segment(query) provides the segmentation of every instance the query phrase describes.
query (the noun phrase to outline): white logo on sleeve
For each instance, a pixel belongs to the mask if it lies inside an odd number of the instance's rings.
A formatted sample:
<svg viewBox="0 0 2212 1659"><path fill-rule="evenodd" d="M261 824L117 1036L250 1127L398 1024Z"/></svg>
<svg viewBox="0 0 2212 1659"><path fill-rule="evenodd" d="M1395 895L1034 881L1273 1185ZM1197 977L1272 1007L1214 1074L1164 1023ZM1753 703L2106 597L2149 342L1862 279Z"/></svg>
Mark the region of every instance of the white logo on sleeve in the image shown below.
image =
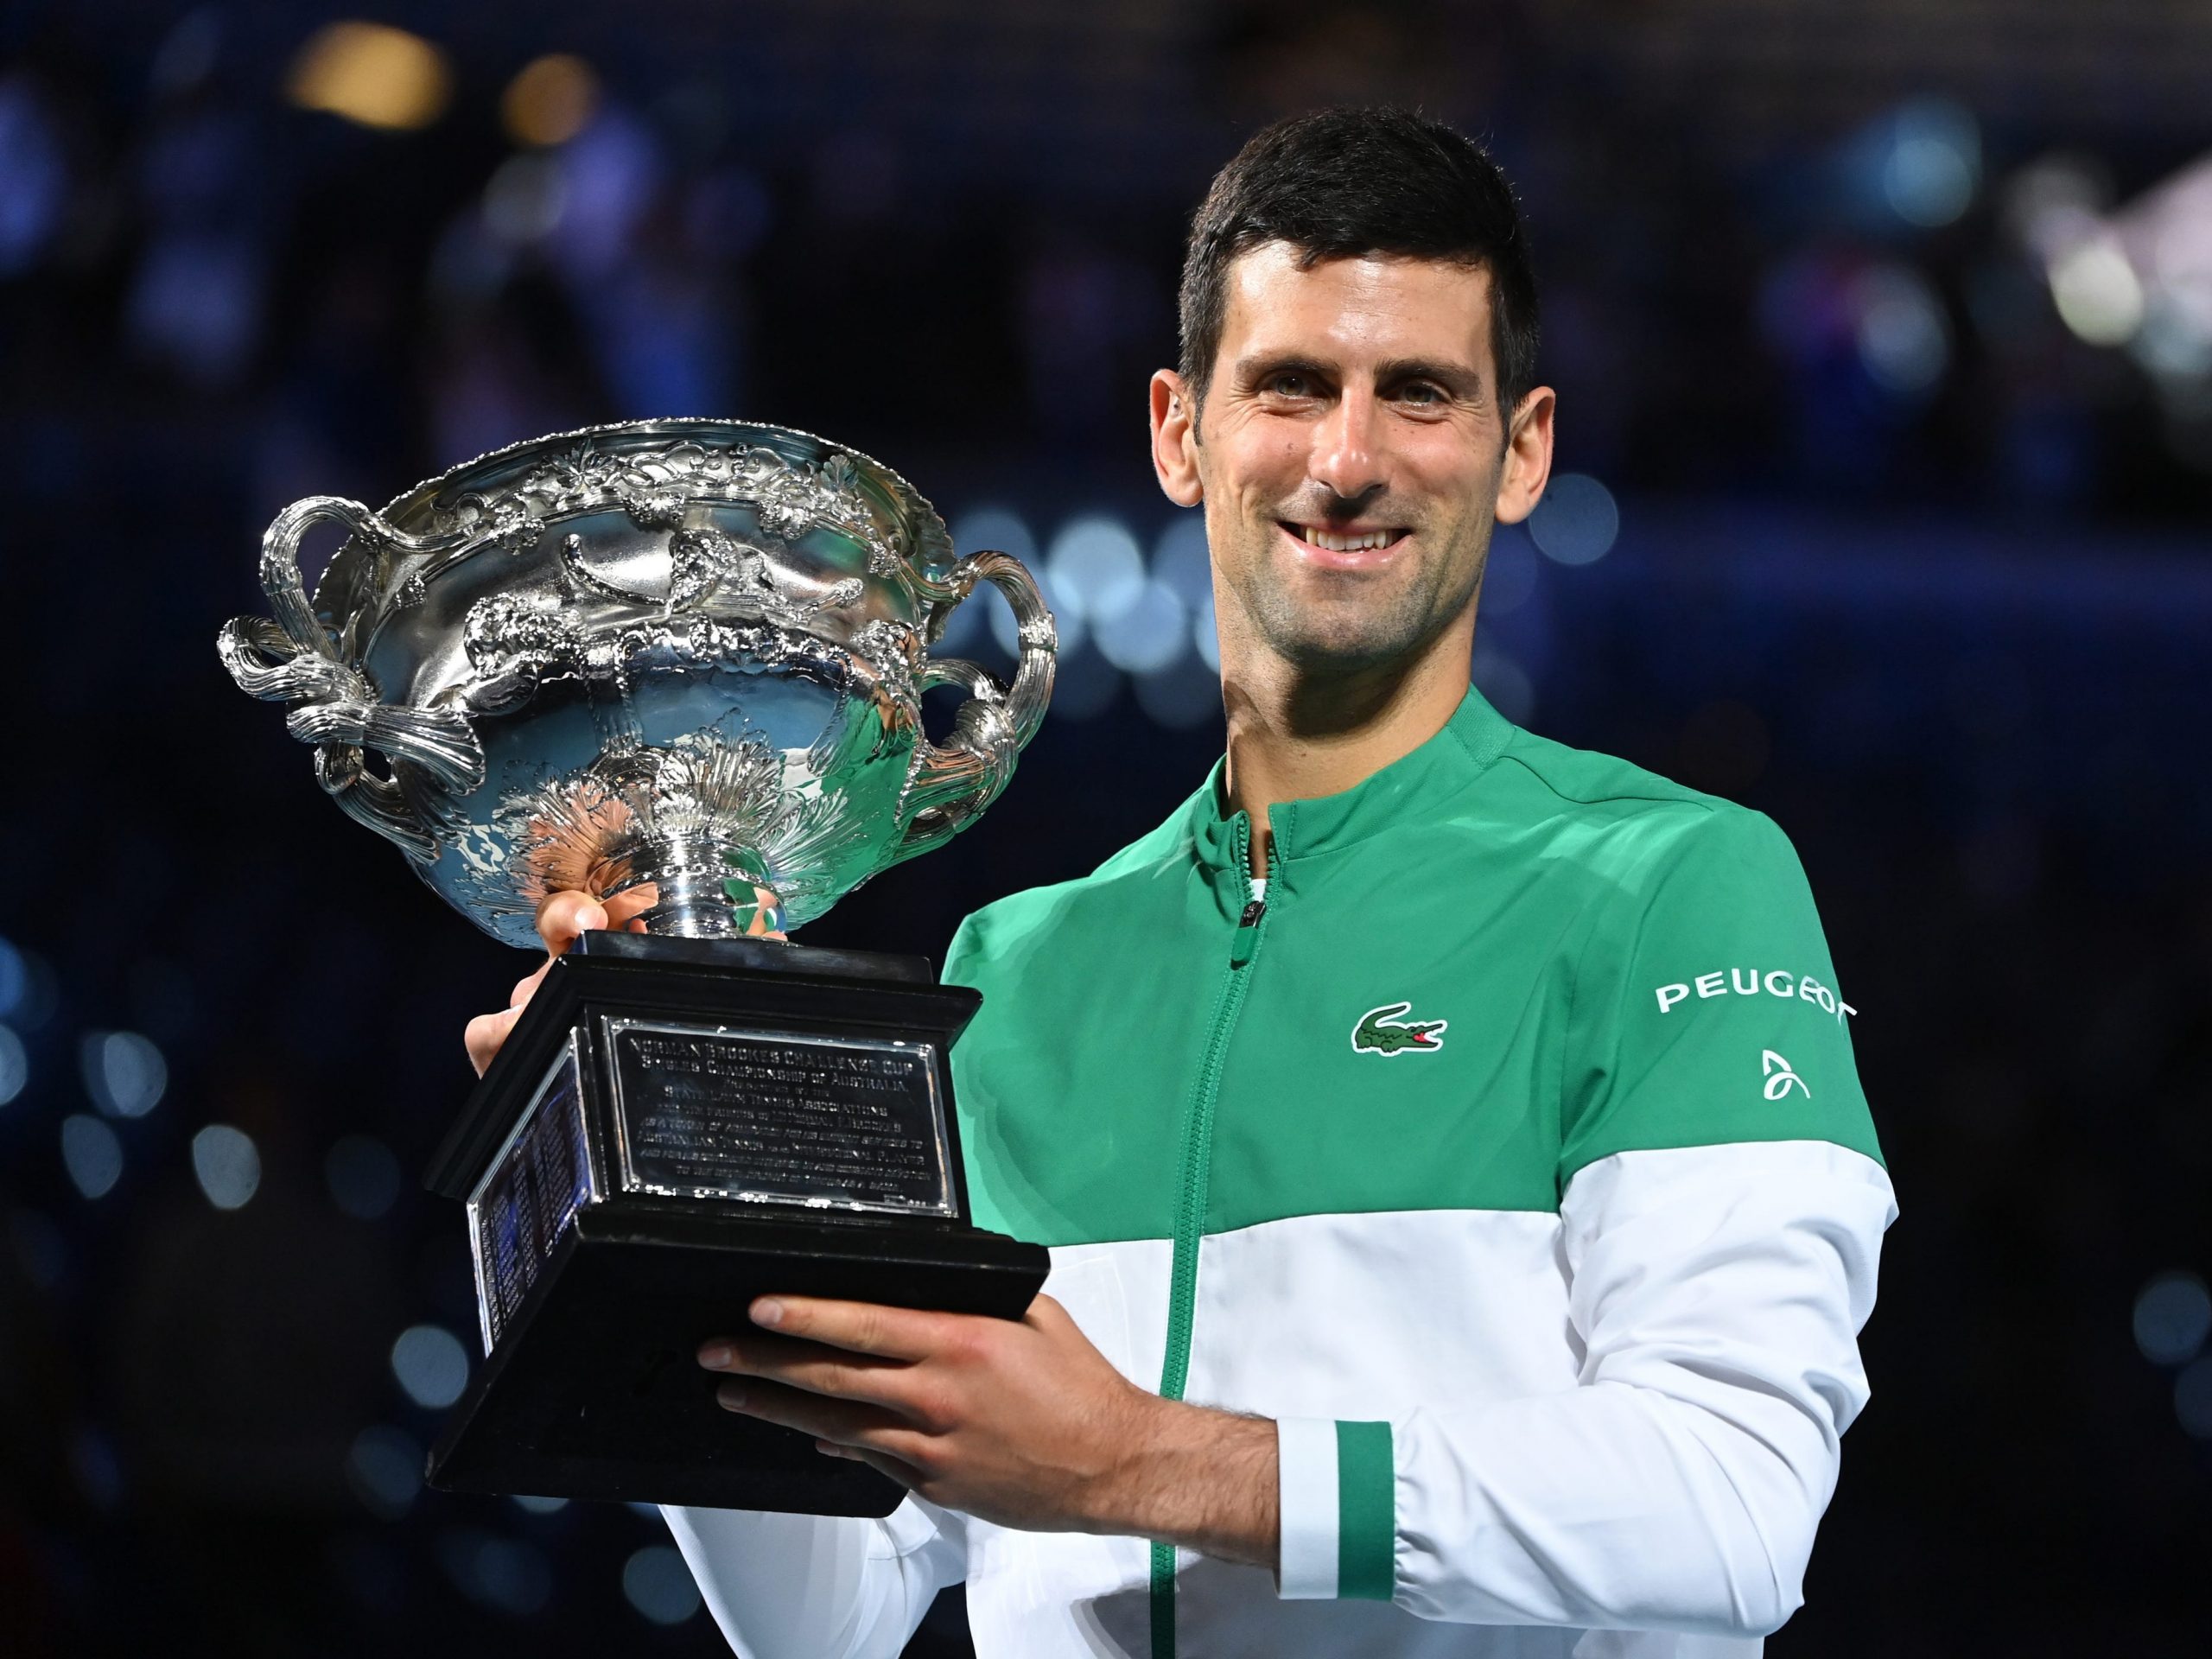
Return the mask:
<svg viewBox="0 0 2212 1659"><path fill-rule="evenodd" d="M1764 1093L1767 1101L1781 1101L1793 1084L1809 1099L1809 1089L1784 1057L1773 1050L1764 1050L1762 1056L1763 1071L1766 1074Z"/></svg>
<svg viewBox="0 0 2212 1659"><path fill-rule="evenodd" d="M1858 1013L1833 989L1808 975L1800 976L1788 970L1736 968L1703 972L1693 979L1653 987L1659 1014L1665 1014L1686 1001L1694 1007L1701 1001L1723 996L1765 995L1811 1004L1841 1023L1846 1017Z"/></svg>

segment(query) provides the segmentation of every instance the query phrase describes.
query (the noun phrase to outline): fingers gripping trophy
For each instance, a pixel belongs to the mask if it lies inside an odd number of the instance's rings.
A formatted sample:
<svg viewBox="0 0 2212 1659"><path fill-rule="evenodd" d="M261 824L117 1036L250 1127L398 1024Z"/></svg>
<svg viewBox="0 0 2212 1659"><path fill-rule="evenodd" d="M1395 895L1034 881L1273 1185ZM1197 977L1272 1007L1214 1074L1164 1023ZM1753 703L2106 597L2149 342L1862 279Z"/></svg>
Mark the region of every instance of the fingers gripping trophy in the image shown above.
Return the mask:
<svg viewBox="0 0 2212 1659"><path fill-rule="evenodd" d="M329 496L289 506L264 536L259 570L273 614L229 622L218 650L242 690L289 705L288 729L314 747L316 779L347 814L398 846L429 886L493 936L530 947L543 899L580 889L638 918L640 931L590 932L556 962L435 1158L429 1185L466 1205L486 1356L429 1461L433 1484L467 1490L842 1514L887 1514L900 1489L866 1465L818 1458L803 1434L720 1411L691 1352L759 1294L787 1292L1019 1318L1045 1277L1046 1251L969 1224L948 1052L981 1001L912 958L781 942L876 872L947 841L996 797L1042 719L1053 677L1055 627L1030 574L1003 552L957 557L940 518L904 480L865 456L787 428L673 419L598 427L499 450L416 487L379 512ZM1020 647L1012 684L929 651L952 609L987 582L1011 602ZM298 563L302 537L324 523L347 532L310 599ZM968 693L943 745L923 732L920 694L947 683Z"/></svg>

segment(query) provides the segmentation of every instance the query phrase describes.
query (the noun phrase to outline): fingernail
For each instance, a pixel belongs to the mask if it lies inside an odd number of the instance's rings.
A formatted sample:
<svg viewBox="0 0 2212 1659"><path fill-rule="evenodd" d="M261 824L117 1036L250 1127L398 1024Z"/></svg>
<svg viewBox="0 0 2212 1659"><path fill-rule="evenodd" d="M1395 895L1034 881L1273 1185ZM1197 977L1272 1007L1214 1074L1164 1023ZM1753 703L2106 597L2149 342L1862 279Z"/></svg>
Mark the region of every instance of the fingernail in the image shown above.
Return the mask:
<svg viewBox="0 0 2212 1659"><path fill-rule="evenodd" d="M698 1354L698 1363L702 1367L711 1370L723 1370L729 1366L734 1357L733 1348L726 1344L712 1344L702 1348Z"/></svg>
<svg viewBox="0 0 2212 1659"><path fill-rule="evenodd" d="M781 1302L772 1298L764 1298L756 1301L751 1307L750 1316L755 1324L766 1327L774 1327L781 1323L785 1316L785 1307Z"/></svg>
<svg viewBox="0 0 2212 1659"><path fill-rule="evenodd" d="M726 1409L741 1409L746 1396L743 1389L734 1382L726 1382L719 1386L716 1393L719 1404Z"/></svg>
<svg viewBox="0 0 2212 1659"><path fill-rule="evenodd" d="M577 920L580 930L603 930L608 925L608 917L604 908L597 906L589 906L579 910Z"/></svg>

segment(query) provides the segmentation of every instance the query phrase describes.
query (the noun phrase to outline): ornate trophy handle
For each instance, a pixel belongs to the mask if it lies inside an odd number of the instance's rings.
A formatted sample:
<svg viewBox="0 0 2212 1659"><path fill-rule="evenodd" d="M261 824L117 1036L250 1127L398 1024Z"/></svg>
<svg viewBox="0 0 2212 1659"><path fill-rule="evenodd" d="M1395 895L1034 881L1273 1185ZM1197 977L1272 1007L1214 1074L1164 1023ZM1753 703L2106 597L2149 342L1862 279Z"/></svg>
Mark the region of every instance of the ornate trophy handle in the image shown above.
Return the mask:
<svg viewBox="0 0 2212 1659"><path fill-rule="evenodd" d="M242 616L227 623L219 633L218 654L240 689L261 699L298 702L286 721L294 737L315 746L316 779L349 816L397 844L420 863L435 857L436 842L398 779L378 778L365 768L365 747L420 768L439 786L467 791L481 782L485 763L474 730L460 713L384 705L362 670L342 655L338 643L315 614L299 567L298 547L307 531L320 521L340 523L357 537L406 555L433 555L461 543L465 535L422 538L404 535L361 504L337 497L317 496L296 502L277 516L263 539L259 574L276 619Z"/></svg>
<svg viewBox="0 0 2212 1659"><path fill-rule="evenodd" d="M1040 726L1053 683L1057 647L1057 628L1033 578L1020 562L1004 552L982 550L959 562L944 585L962 602L984 581L1006 595L1016 620L1020 656L1011 688L1003 688L982 668L962 659L928 660L916 677L918 689L956 683L969 692L945 745L919 742L918 760L901 804L906 835L893 849L886 864L898 862L944 843L991 803L1010 779L1016 758Z"/></svg>

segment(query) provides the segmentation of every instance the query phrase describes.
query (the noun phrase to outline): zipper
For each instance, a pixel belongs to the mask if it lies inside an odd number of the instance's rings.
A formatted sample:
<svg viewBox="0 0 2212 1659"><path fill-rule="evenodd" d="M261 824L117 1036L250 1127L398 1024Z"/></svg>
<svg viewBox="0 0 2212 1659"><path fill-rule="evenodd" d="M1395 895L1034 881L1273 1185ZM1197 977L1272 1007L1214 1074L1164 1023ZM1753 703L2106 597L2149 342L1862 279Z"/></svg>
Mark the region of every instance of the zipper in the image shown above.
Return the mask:
<svg viewBox="0 0 2212 1659"><path fill-rule="evenodd" d="M1179 1194L1171 1271L1171 1297L1160 1394L1162 1398L1180 1401L1186 1385L1192 1334L1200 1238L1207 1203L1214 1113L1227 1042L1237 1020L1268 909L1263 883L1255 880L1230 939L1227 966L1216 1002L1201 1070L1185 1117ZM1150 1644L1152 1659L1175 1659L1175 1550L1173 1545L1154 1540L1150 1549ZM1239 814L1234 836L1236 868L1249 873L1249 818Z"/></svg>

